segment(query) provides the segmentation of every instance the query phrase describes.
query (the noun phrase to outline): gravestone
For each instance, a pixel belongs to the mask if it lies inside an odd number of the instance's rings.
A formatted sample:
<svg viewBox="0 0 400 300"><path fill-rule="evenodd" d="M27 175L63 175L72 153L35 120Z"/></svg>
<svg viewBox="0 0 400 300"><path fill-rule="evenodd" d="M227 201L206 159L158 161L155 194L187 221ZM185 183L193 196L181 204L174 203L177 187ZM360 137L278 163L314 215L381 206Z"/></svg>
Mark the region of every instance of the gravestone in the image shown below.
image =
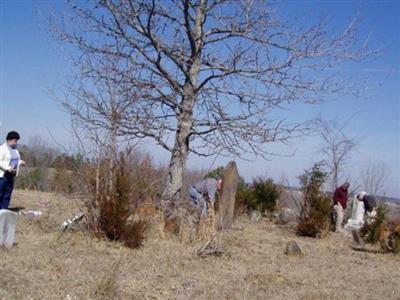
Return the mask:
<svg viewBox="0 0 400 300"><path fill-rule="evenodd" d="M0 212L0 247L4 247L9 248L14 244L14 240L16 223L17 213L11 211L6 209L1 209Z"/></svg>
<svg viewBox="0 0 400 300"><path fill-rule="evenodd" d="M224 173L224 177L221 195L219 203L218 212L215 226L217 230L226 229L230 229L232 225L233 221L237 188L238 184L239 176L236 164L233 160L226 167Z"/></svg>
<svg viewBox="0 0 400 300"><path fill-rule="evenodd" d="M286 248L285 254L289 256L301 256L302 254L302 252L300 248L296 242L292 240L287 243Z"/></svg>
<svg viewBox="0 0 400 300"><path fill-rule="evenodd" d="M361 228L364 222L364 213L365 211L363 202L358 200L355 196L354 198L351 207L352 207L351 212L351 218L349 218L344 228L351 231L353 230L357 230Z"/></svg>

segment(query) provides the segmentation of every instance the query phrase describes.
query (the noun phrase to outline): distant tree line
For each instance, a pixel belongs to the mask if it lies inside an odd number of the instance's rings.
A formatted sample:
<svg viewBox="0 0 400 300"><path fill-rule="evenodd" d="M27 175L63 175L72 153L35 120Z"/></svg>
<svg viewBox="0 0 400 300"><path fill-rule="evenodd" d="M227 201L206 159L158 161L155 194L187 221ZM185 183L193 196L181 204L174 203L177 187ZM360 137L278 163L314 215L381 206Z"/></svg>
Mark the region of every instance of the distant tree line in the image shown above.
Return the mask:
<svg viewBox="0 0 400 300"><path fill-rule="evenodd" d="M48 146L45 143L41 138L37 137L30 140L28 144L24 144L19 147L21 155L27 164L26 168L21 168L20 175L16 183L16 188L46 191L51 191L72 193L75 189L74 175L75 171L79 169L83 161L83 157L79 154L67 154L54 147Z"/></svg>

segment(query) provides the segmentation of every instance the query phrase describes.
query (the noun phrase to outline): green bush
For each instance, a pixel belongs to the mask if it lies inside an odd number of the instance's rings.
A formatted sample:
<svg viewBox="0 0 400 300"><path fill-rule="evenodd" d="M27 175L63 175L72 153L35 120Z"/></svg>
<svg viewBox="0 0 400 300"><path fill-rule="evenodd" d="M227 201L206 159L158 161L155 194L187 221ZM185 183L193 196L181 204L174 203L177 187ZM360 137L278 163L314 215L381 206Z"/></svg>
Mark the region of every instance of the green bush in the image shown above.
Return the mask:
<svg viewBox="0 0 400 300"><path fill-rule="evenodd" d="M278 186L274 183L272 179L266 179L259 177L255 178L251 184L246 184L243 179L239 180L238 188L236 196L236 210L241 212L245 210L248 211L254 210L258 210L262 212L269 211L275 211L277 208L277 203L280 196L280 190Z"/></svg>
<svg viewBox="0 0 400 300"><path fill-rule="evenodd" d="M380 238L385 227L387 223L387 214L386 209L382 206L378 206L376 210L376 216L372 219L367 219L360 231L360 233L363 238L365 242L369 243L374 244L380 241Z"/></svg>
<svg viewBox="0 0 400 300"><path fill-rule="evenodd" d="M253 195L251 186L246 183L242 177L239 177L238 187L237 189L235 203L235 214L238 215L245 213L248 209L248 205L247 204L249 198L251 202L255 201L252 199Z"/></svg>
<svg viewBox="0 0 400 300"><path fill-rule="evenodd" d="M280 194L278 186L275 184L271 178L267 179L260 177L253 179L253 180L248 197L246 202L248 209L252 210L267 211L271 212L276 210L277 206L277 202L279 198Z"/></svg>
<svg viewBox="0 0 400 300"><path fill-rule="evenodd" d="M376 216L372 217L367 217L366 221L360 231L360 233L366 243L375 244L379 242L381 249L385 252L400 253L400 219L388 221L386 208L382 205L377 207L376 212Z"/></svg>
<svg viewBox="0 0 400 300"><path fill-rule="evenodd" d="M302 236L319 237L324 237L329 231L330 223L331 201L322 190L322 186L327 178L327 173L323 171L321 163L315 163L311 170L305 170L303 174L299 177L302 188L303 196L304 198L299 222L296 233Z"/></svg>

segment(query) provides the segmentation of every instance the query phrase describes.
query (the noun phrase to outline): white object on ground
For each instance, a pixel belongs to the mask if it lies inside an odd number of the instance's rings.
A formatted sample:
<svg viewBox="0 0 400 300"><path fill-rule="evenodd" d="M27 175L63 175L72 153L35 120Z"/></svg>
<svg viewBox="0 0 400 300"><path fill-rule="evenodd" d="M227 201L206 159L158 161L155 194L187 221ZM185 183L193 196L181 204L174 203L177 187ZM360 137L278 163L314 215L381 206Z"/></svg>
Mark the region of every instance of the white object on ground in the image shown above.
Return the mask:
<svg viewBox="0 0 400 300"><path fill-rule="evenodd" d="M24 215L31 219L37 217L41 216L42 214L42 212L40 211L26 210L28 211L21 211L20 214Z"/></svg>
<svg viewBox="0 0 400 300"><path fill-rule="evenodd" d="M69 219L63 222L63 224L61 226L61 230L64 231L68 229L72 224L76 224L82 220L85 216L81 211L80 213L75 216L71 219Z"/></svg>
<svg viewBox="0 0 400 300"><path fill-rule="evenodd" d="M11 248L14 243L15 232L17 213L11 211L6 209L1 209L0 212L0 246L2 247Z"/></svg>

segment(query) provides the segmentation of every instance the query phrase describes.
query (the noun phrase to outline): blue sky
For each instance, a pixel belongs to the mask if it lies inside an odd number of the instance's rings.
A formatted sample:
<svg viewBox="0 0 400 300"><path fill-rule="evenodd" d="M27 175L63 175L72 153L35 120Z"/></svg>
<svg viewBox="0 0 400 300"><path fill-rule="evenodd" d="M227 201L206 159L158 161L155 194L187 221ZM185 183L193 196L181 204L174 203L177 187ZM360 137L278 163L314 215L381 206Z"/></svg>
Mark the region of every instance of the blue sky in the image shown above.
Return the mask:
<svg viewBox="0 0 400 300"><path fill-rule="evenodd" d="M295 107L286 113L289 118L300 115L309 118L320 115L329 119L338 118L344 121L352 119L346 131L350 135L362 136L361 144L353 155L346 171L346 177L358 177L359 172L368 161L381 160L389 166L391 175L386 190L387 195L400 197L400 33L400 1L289 1L280 3L279 15L291 21L297 18L300 24L314 20L321 14L331 17L331 25L338 30L360 11L362 18L362 34L371 31L371 48L383 47L383 54L371 62L348 66L344 71L350 74L359 74L370 77L371 83L363 98L339 97L317 106ZM54 86L59 88L70 68L69 61L62 46L53 41L47 31L46 18L50 11L59 9L63 5L58 1L38 1L0 0L0 80L0 120L2 125L0 129L1 140L10 129L16 129L22 134L22 142L28 142L29 138L38 135L48 140L50 144L60 143L67 147L71 144L69 117L60 108L49 95L47 91ZM289 147L273 146L278 152L290 153L296 151L296 155L289 157L277 157L269 161L255 159L249 162L238 161L239 171L247 180L256 175L268 175L278 179L284 174L292 184L296 184L296 176L319 158L318 148L320 142L315 138L305 138ZM190 157L189 166L208 169L226 163L227 159L218 157L214 159L202 159ZM168 158L168 154L152 147L151 153L159 160L165 162Z"/></svg>

